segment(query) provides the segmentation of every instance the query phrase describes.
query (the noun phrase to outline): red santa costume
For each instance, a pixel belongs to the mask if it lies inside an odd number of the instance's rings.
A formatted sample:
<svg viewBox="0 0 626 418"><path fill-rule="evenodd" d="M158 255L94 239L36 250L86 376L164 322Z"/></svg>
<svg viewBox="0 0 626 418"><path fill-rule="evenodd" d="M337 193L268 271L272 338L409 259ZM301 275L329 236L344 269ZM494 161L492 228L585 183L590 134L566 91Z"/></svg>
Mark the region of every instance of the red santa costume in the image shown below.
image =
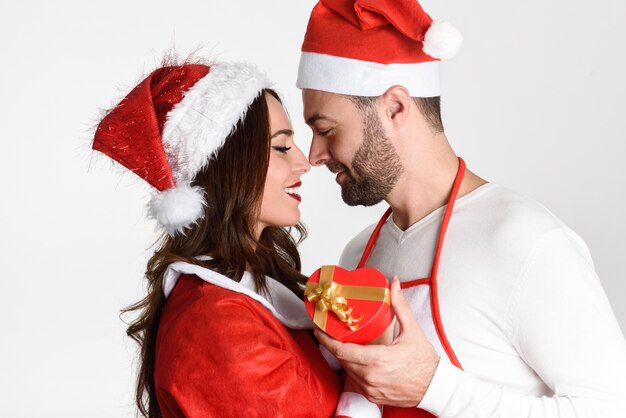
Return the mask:
<svg viewBox="0 0 626 418"><path fill-rule="evenodd" d="M170 265L165 277L165 293L168 298L160 320L156 349L155 380L159 404L166 417L333 417L339 396L340 386L338 378L328 365L306 330L312 325L301 299L283 285L268 276L267 281L269 291L267 297L256 293L252 276L246 273L238 283L216 272L188 263L178 262Z"/></svg>
<svg viewBox="0 0 626 418"><path fill-rule="evenodd" d="M245 274L239 283L208 269L190 263L176 262L167 268L163 284L166 301L160 317L155 349L154 384L157 399L164 417L333 417L340 392L339 379L324 359L306 330L313 327L302 300L278 281L267 276L267 293L257 294L252 276ZM92 146L132 171L158 190L149 205L149 214L171 235L183 232L203 215L204 197L201 188L191 186L192 179L218 152L234 126L242 119L253 100L270 84L264 74L251 64L221 64L210 65L182 65L157 69L130 92L99 124Z"/></svg>
<svg viewBox="0 0 626 418"><path fill-rule="evenodd" d="M416 319L441 358L431 384L417 408L383 408L383 417L568 417L626 417L626 343L601 286L585 243L544 207L501 186L489 183L456 200L466 165L460 158L458 172L447 206L434 211L404 231L394 224L391 207L376 225L368 227L346 246L339 264L344 268L375 267L389 277L398 276ZM439 97L438 59L451 57L461 41L461 35L444 22L433 22L415 0L321 0L312 12L302 49L297 87L360 96L380 96L392 85L403 85L413 97ZM340 403L345 414L362 417L380 417L380 411L357 394L343 393Z"/></svg>

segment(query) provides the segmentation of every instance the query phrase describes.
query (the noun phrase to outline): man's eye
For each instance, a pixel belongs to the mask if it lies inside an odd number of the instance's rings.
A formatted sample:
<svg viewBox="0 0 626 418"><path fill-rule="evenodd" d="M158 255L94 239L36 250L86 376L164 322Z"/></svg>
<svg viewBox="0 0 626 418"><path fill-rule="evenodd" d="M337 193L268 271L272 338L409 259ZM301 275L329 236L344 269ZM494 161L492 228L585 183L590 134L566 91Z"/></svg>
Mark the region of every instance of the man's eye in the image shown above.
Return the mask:
<svg viewBox="0 0 626 418"><path fill-rule="evenodd" d="M285 153L291 149L291 147L281 146L273 146L272 149L277 150L277 151Z"/></svg>
<svg viewBox="0 0 626 418"><path fill-rule="evenodd" d="M320 131L319 130L318 135L323 137L329 135L332 130L333 129L329 129L324 131Z"/></svg>

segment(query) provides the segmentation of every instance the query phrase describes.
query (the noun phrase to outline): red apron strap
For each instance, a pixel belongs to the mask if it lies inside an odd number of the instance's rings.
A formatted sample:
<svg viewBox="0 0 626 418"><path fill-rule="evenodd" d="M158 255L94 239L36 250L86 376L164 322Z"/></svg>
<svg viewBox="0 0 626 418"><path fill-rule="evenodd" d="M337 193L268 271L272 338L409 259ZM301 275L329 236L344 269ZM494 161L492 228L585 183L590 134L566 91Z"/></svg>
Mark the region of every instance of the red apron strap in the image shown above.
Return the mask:
<svg viewBox="0 0 626 418"><path fill-rule="evenodd" d="M445 334L442 323L439 305L438 290L437 280L440 260L445 237L449 223L463 178L465 173L466 167L464 160L458 157L459 164L457 174L452 187L443 219L440 231L429 283L431 290L431 308L436 330L443 347L452 363L457 367L462 369L461 365L450 344ZM382 227L392 213L391 206L382 216L370 237L359 262L357 268L364 267L377 240ZM418 279L404 284L403 289L413 285L426 284L424 279Z"/></svg>
<svg viewBox="0 0 626 418"><path fill-rule="evenodd" d="M413 280L409 282L402 283L401 287L404 288L424 284L430 284L431 305L433 320L439 339L451 362L457 367L463 369L451 346L445 334L441 320L438 298L437 278L441 253L443 246L444 240L457 196L465 173L466 167L464 160L459 157L459 165L456 177L454 181L442 223L438 240L437 247L430 278L420 279ZM383 418L433 418L434 416L426 411L416 408L399 408L386 406L383 411ZM358 268L363 268L377 240L380 230L393 211L390 206L381 218L369 239L362 256L358 264Z"/></svg>
<svg viewBox="0 0 626 418"><path fill-rule="evenodd" d="M460 186L464 177L465 169L465 163L463 159L459 157L459 167L457 173L448 201L441 227L434 261L431 273L431 279L435 279L437 275L441 251L448 226L453 210Z"/></svg>
<svg viewBox="0 0 626 418"><path fill-rule="evenodd" d="M419 279L403 282L400 283L402 289L413 287L421 285L426 285L430 284L430 278L423 278Z"/></svg>
<svg viewBox="0 0 626 418"><path fill-rule="evenodd" d="M392 208L390 206L385 213L384 213L370 237L365 248L361 258L356 268L363 268L378 238L380 230L385 223L387 219L388 219L392 212Z"/></svg>
<svg viewBox="0 0 626 418"><path fill-rule="evenodd" d="M439 306L438 289L437 279L440 259L444 241L448 226L454 207L455 202L463 179L466 167L463 159L459 157L459 166L442 223L436 252L431 274L430 288L431 294L431 308L436 330L441 343L451 362L462 371L462 367L448 340L443 328Z"/></svg>

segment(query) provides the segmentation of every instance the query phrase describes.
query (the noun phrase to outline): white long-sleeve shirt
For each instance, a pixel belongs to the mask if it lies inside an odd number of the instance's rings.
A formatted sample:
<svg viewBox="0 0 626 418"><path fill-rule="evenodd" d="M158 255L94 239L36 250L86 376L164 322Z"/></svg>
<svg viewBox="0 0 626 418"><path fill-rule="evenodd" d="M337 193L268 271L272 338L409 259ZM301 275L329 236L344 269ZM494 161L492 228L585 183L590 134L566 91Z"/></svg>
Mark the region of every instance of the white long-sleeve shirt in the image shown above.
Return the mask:
<svg viewBox="0 0 626 418"><path fill-rule="evenodd" d="M456 201L442 252L438 280L440 310L445 334L465 371L458 370L448 362L428 314L430 307L425 286L404 289L417 320L442 358L433 379L419 407L439 417L591 417L626 417L626 343L594 268L588 249L582 240L544 207L501 186L486 184ZM382 228L376 245L366 265L378 269L390 278L397 275L402 282L430 276L440 226L445 208L440 208L404 231L400 230L390 217ZM373 230L374 224L355 237L346 247L340 261L342 268L354 269ZM349 404L350 398L343 398L344 404Z"/></svg>

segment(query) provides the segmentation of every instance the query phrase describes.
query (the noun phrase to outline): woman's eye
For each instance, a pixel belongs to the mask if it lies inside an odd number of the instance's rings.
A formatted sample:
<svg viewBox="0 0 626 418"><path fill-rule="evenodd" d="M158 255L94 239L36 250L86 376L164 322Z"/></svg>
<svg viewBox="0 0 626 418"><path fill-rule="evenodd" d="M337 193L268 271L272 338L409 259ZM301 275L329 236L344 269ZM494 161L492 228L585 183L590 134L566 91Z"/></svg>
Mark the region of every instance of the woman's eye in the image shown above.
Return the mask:
<svg viewBox="0 0 626 418"><path fill-rule="evenodd" d="M281 146L274 146L271 148L280 152L285 153L291 149L291 147Z"/></svg>
<svg viewBox="0 0 626 418"><path fill-rule="evenodd" d="M332 129L329 129L324 131L320 131L319 130L318 135L323 137L329 135L329 133L330 133Z"/></svg>

